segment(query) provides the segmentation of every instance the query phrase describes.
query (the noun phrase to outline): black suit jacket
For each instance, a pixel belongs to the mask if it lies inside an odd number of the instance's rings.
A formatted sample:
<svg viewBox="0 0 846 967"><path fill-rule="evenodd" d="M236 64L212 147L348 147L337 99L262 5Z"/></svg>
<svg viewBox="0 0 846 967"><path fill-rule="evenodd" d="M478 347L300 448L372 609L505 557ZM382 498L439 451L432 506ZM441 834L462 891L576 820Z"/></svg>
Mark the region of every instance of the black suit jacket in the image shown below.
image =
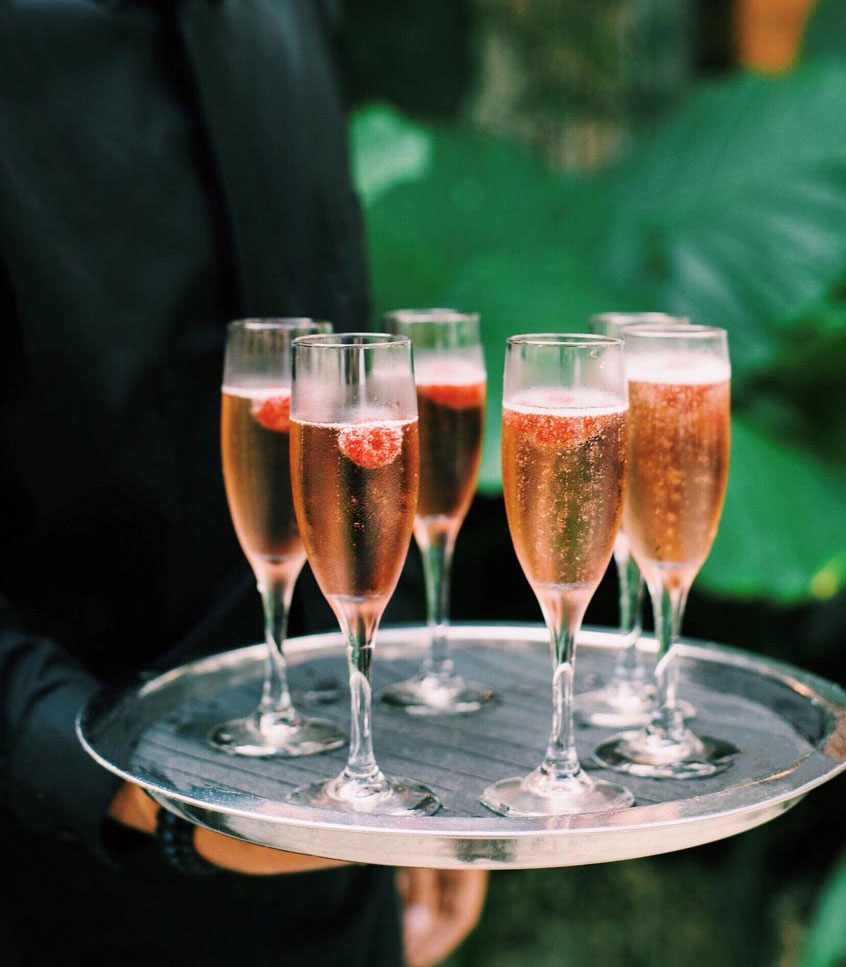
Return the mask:
<svg viewBox="0 0 846 967"><path fill-rule="evenodd" d="M5 881L16 885L16 900L2 912L20 963L40 963L44 914L65 950L110 952L115 963L175 962L183 946L213 964L268 957L301 949L311 963L398 957L392 894L385 876L363 869L265 881L222 874L201 886L172 874L143 845L130 869L103 850L102 819L118 782L84 755L72 729L77 709L99 686L160 662L186 639L193 651L211 651L258 631L258 601L229 521L219 468L218 413L224 322L244 315L308 315L331 319L339 329L364 327L366 320L363 243L358 205L350 184L344 115L336 75L333 10L329 0L0 0L0 692L0 800ZM378 895L389 916L378 931L362 927L360 890ZM186 932L177 913L190 892L197 929ZM311 919L324 924L319 942L303 928ZM251 929L233 934L233 924L246 917Z"/></svg>

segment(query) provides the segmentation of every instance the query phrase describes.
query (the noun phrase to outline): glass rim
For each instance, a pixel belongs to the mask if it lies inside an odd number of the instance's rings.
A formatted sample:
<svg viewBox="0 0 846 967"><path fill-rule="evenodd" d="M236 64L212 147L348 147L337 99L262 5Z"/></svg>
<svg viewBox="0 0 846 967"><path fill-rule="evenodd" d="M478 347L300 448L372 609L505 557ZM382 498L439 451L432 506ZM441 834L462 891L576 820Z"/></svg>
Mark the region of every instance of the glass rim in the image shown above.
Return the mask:
<svg viewBox="0 0 846 967"><path fill-rule="evenodd" d="M723 338L728 334L725 328L700 324L693 324L659 325L645 324L626 326L622 334L624 341L634 338L644 338L649 337L656 338L705 340L717 337Z"/></svg>
<svg viewBox="0 0 846 967"><path fill-rule="evenodd" d="M390 320L402 323L427 323L435 325L479 321L479 312L465 312L447 307L426 307L414 309L407 308L391 310L382 315L383 320Z"/></svg>
<svg viewBox="0 0 846 967"><path fill-rule="evenodd" d="M601 334L579 333L535 333L533 334L519 334L508 337L506 341L508 346L557 346L569 348L574 348L594 346L603 346L610 347L623 345L622 339Z"/></svg>
<svg viewBox="0 0 846 967"><path fill-rule="evenodd" d="M312 317L281 316L279 317L246 317L233 320L227 324L227 330L245 330L262 331L267 330L288 331L292 329L309 326L332 325L326 320L316 319Z"/></svg>
<svg viewBox="0 0 846 967"><path fill-rule="evenodd" d="M648 310L650 311L607 311L591 314L589 318L590 323L606 322L623 323L627 325L692 325L690 316L658 311ZM625 320L632 320L626 324ZM643 320L638 322L634 320Z"/></svg>
<svg viewBox="0 0 846 967"><path fill-rule="evenodd" d="M293 340L292 345L297 349L310 348L328 348L348 350L353 349L369 349L405 345L412 346L410 337L399 334L354 332L350 333L311 334L298 337Z"/></svg>

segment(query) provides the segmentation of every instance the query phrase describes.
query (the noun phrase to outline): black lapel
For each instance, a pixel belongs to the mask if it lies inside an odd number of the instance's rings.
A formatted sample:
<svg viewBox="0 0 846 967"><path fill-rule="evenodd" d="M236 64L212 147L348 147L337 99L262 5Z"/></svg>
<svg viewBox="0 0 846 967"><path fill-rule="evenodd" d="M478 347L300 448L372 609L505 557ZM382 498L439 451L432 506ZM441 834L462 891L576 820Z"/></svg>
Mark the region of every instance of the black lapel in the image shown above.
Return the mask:
<svg viewBox="0 0 846 967"><path fill-rule="evenodd" d="M302 69L306 51L296 2L288 0L187 0L177 5L179 25L193 71L212 146L217 155L224 192L229 208L248 313L257 315L292 314L308 312L300 267L314 238L309 192L313 183L309 176L308 71Z"/></svg>

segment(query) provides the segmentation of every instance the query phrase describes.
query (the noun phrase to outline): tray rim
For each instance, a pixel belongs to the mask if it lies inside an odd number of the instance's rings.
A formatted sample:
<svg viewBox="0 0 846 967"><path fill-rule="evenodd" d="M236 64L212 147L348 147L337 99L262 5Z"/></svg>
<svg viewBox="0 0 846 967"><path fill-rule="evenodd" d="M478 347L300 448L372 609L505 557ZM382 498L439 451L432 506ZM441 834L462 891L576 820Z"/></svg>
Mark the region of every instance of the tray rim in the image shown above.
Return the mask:
<svg viewBox="0 0 846 967"><path fill-rule="evenodd" d="M457 817L442 814L409 821L395 828L384 828L384 818L319 811L316 819L302 814L312 811L286 805L286 815L270 812L259 815L252 810L207 801L171 789L148 778L137 775L104 757L88 740L85 721L98 702L115 709L127 701L140 701L183 676L221 669L264 656L265 643L258 643L195 659L162 673L143 673L121 686L103 689L79 711L76 721L77 736L88 754L110 772L145 789L164 806L180 811L180 806L208 814L245 819L278 827L347 834L377 835L392 839L445 837L465 841L524 840L541 836L589 838L607 836L610 830L622 834L694 825L770 810L778 816L778 806L790 807L810 791L846 770L846 759L797 786L785 788L766 799L719 809L719 801L729 793L749 789L763 781L781 783L821 748L818 743L784 772L771 778L751 780L703 795L677 801L718 806L704 815L683 815L651 822L644 821L644 812L667 804L661 802L601 816L621 817L611 825L592 826L597 814L562 818L540 826L538 821L498 817ZM684 638L678 644L680 655L697 660L726 664L778 681L805 696L813 705L822 705L834 720L846 721L846 692L839 685L790 664L725 645ZM531 644L548 641L547 629L540 623L455 623L450 626L450 637L458 641L482 637L487 640L513 640L516 635ZM286 643L286 653L294 665L314 653L341 650L345 647L341 633L334 631L293 638ZM619 639L613 630L586 627L579 637L580 643L597 648L611 648ZM424 641L428 631L423 624L392 624L383 627L381 637L397 633ZM656 651L655 638L643 635L640 645L646 653ZM639 822L626 822L624 816L640 816Z"/></svg>

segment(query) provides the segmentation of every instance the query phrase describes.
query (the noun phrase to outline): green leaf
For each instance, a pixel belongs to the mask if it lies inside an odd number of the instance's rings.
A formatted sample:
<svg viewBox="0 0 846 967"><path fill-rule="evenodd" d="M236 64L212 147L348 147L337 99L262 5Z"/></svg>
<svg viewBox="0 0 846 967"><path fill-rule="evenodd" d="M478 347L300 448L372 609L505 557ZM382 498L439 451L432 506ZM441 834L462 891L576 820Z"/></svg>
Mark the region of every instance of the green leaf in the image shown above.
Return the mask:
<svg viewBox="0 0 846 967"><path fill-rule="evenodd" d="M799 967L841 967L846 961L846 882L846 853L839 858L829 878L824 885L816 905L805 940L805 945L799 963Z"/></svg>
<svg viewBox="0 0 846 967"><path fill-rule="evenodd" d="M351 127L354 182L365 204L371 204L396 185L422 177L429 169L431 162L432 136L420 127L410 123L394 110L383 105L372 105L355 114Z"/></svg>
<svg viewBox="0 0 846 967"><path fill-rule="evenodd" d="M846 585L842 557L846 552L846 480L835 475L823 464L799 449L767 435L740 418L733 419L732 452L728 491L717 539L696 584L713 592L748 598L768 598L789 602L831 597Z"/></svg>
<svg viewBox="0 0 846 967"><path fill-rule="evenodd" d="M846 61L846 2L842 0L818 0L805 31L802 47L802 59L806 61L812 59L832 59Z"/></svg>
<svg viewBox="0 0 846 967"><path fill-rule="evenodd" d="M586 331L588 317L607 296L584 257L554 249L530 249L522 252L498 253L482 256L471 262L458 275L449 291L450 301L477 307L481 313L485 334L485 351L488 376L488 400L486 433L479 487L482 492L492 494L500 493L502 488L500 457L502 388L506 338L518 332Z"/></svg>
<svg viewBox="0 0 846 967"><path fill-rule="evenodd" d="M581 246L585 232L598 231L595 209L604 200L583 181L554 176L530 153L463 130L429 130L432 151L427 169L369 200L368 214L376 300L381 309L383 297L414 283L417 273L432 281L428 285L447 284L457 270L482 253L510 251L528 246L540 249L548 244L572 248ZM411 274L407 277L389 276L386 271L404 268Z"/></svg>
<svg viewBox="0 0 846 967"><path fill-rule="evenodd" d="M650 287L655 305L690 316L696 321L728 327L736 373L763 369L777 355L784 338L783 328L809 303L820 298L846 264L846 67L828 64L806 68L780 79L746 76L702 88L637 154L622 165L613 184L616 214L608 248L609 265L618 276Z"/></svg>
<svg viewBox="0 0 846 967"><path fill-rule="evenodd" d="M832 466L846 472L846 307L840 291L809 307L789 329L787 343L766 373L745 385L742 404L745 413L783 438L792 439L812 451Z"/></svg>
<svg viewBox="0 0 846 967"><path fill-rule="evenodd" d="M381 156L392 177L375 178L366 198L376 313L403 306L450 305L480 311L489 375L489 415L480 488L499 493L499 409L505 337L516 332L585 329L589 313L611 309L666 309L730 329L736 419L732 470L723 523L700 583L718 593L790 602L833 595L846 581L846 543L842 502L846 423L841 374L846 365L846 314L841 297L828 298L846 263L846 67L826 62L775 80L748 76L700 89L650 141L605 177L590 179L553 175L527 152L457 129L430 129L371 109L356 122L359 178ZM393 164L408 136L428 145L425 164ZM367 133L375 122L378 138Z"/></svg>
<svg viewBox="0 0 846 967"><path fill-rule="evenodd" d="M505 339L514 333L532 331L585 331L590 313L626 301L602 280L595 256L607 216L604 193L593 182L551 174L537 159L520 149L462 131L439 130L434 133L432 165L424 176L380 196L368 208L368 226L376 315L401 306L449 305L480 312L488 375L488 416L480 488L486 493L500 493L500 408Z"/></svg>

